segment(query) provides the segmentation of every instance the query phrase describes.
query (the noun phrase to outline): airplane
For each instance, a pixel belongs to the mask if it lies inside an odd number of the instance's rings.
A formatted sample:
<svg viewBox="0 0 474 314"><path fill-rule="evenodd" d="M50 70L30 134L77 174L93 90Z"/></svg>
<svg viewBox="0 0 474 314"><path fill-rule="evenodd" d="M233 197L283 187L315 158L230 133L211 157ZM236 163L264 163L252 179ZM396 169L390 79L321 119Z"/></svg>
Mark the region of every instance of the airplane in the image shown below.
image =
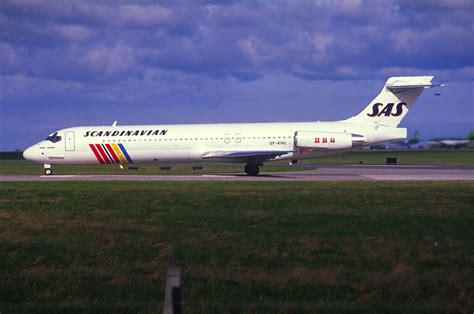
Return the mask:
<svg viewBox="0 0 474 314"><path fill-rule="evenodd" d="M245 163L244 172L250 176L256 176L264 162L276 160L287 160L292 164L300 160L338 154L382 142L407 138L407 129L397 127L424 89L444 85L431 83L433 76L409 76L407 77L392 77L387 80L381 91L360 113L345 120L326 122L233 123L225 124L134 125L120 126L115 122L110 126L85 126L68 128L55 131L44 140L26 149L23 154L24 158L44 165L45 175L53 175L52 165L61 164L117 164L123 169L123 164L144 163L177 163L208 162Z"/></svg>

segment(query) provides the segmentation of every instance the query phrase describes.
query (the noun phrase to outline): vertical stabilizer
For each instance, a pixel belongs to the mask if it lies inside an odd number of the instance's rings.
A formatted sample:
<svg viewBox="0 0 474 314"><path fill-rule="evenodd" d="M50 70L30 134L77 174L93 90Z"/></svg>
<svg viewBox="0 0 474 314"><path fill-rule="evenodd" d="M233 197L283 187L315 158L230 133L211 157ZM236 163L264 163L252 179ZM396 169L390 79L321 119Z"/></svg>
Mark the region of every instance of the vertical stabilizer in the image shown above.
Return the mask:
<svg viewBox="0 0 474 314"><path fill-rule="evenodd" d="M374 100L361 112L357 115L346 120L347 122L365 124L373 123L393 127L397 127L424 89L441 85L430 83L434 76L414 76L412 77L392 77L388 79L382 90Z"/></svg>

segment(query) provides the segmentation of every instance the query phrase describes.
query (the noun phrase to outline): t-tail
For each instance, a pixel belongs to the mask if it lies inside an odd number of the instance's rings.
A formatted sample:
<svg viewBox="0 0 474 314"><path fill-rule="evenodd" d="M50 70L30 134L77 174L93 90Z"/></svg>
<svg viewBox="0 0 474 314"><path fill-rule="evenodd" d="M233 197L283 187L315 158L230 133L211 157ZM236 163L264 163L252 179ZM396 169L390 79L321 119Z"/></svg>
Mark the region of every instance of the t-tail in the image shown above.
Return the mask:
<svg viewBox="0 0 474 314"><path fill-rule="evenodd" d="M410 77L393 77L389 78L381 91L375 99L362 111L357 115L345 120L347 122L362 124L369 124L373 123L378 125L392 127L397 127L402 120L414 104L417 99L424 89L443 85L431 83L433 76L414 76Z"/></svg>

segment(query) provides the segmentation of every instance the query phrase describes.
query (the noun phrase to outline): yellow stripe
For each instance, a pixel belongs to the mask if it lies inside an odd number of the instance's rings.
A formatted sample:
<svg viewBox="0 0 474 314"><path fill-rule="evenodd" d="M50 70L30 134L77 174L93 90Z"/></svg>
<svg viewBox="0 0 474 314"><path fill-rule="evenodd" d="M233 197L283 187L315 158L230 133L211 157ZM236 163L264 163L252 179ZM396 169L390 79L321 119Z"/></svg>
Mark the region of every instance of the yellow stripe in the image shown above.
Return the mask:
<svg viewBox="0 0 474 314"><path fill-rule="evenodd" d="M119 148L117 144L113 143L111 145L119 158L120 159L122 163L128 163L126 159Z"/></svg>

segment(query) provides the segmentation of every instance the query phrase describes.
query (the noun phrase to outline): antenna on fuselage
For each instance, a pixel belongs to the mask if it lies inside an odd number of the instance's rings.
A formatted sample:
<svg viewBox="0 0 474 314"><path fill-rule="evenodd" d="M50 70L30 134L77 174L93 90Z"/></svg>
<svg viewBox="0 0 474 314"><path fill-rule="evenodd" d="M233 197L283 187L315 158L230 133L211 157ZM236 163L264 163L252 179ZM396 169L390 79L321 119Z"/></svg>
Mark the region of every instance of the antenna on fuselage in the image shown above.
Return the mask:
<svg viewBox="0 0 474 314"><path fill-rule="evenodd" d="M114 121L112 125L114 128L117 124L117 121Z"/></svg>

